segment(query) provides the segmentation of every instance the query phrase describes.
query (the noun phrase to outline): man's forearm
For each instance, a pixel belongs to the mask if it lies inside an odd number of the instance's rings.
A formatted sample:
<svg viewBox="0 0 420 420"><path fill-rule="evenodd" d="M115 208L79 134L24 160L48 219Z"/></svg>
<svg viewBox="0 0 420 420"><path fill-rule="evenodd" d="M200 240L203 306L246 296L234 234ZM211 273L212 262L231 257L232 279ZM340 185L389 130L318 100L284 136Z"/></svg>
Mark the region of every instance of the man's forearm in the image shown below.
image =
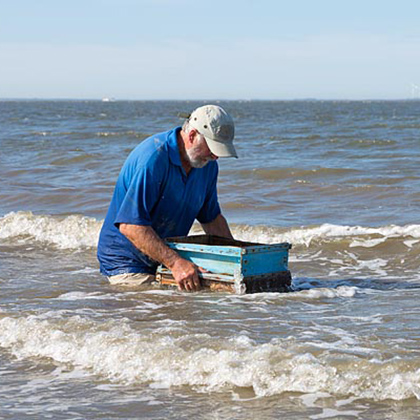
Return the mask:
<svg viewBox="0 0 420 420"><path fill-rule="evenodd" d="M201 286L197 271L204 271L193 263L179 256L179 254L167 246L163 240L159 237L152 227L148 226L144 226L127 224L120 224L119 228L120 232L128 238L133 244L138 249L152 259L164 265L171 270L173 276L180 290L192 291L199 290Z"/></svg>
<svg viewBox="0 0 420 420"><path fill-rule="evenodd" d="M176 252L168 247L165 243L157 234L151 226L145 226L126 224L120 224L120 232L127 237L134 246L149 257L154 260L165 265L166 267L171 268L176 260L180 258Z"/></svg>
<svg viewBox="0 0 420 420"><path fill-rule="evenodd" d="M204 224L201 224L206 234L214 235L223 237L231 239L233 239L233 236L231 232L228 224L226 220L222 214L219 214L212 222Z"/></svg>

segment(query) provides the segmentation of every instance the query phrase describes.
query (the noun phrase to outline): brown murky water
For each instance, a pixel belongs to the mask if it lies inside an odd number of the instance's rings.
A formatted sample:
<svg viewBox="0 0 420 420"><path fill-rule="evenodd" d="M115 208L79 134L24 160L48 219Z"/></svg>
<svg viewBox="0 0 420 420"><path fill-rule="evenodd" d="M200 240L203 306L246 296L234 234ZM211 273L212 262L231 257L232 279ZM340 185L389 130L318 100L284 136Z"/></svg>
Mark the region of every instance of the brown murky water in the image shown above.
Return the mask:
<svg viewBox="0 0 420 420"><path fill-rule="evenodd" d="M420 208L420 102L223 102L237 122L239 160L220 160L219 197L237 239L270 243L286 241L294 244L289 258L295 292L285 294L234 295L205 293L185 294L170 290L125 291L111 288L98 272L95 254L97 237L120 166L128 152L147 135L178 125L177 112L189 111L199 104L182 102L0 102L0 373L0 418L95 418L316 419L418 419L420 410L420 225L417 220Z"/></svg>

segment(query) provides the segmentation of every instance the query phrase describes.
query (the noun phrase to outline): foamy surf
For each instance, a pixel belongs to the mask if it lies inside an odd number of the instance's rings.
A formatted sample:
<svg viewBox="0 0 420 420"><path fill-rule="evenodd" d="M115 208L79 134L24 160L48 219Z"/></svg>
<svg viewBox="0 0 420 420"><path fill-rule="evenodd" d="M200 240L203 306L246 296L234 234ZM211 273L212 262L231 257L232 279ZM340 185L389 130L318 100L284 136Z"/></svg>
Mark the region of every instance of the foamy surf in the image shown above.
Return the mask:
<svg viewBox="0 0 420 420"><path fill-rule="evenodd" d="M314 245L324 245L345 242L346 247L353 248L358 247L373 248L388 241L401 241L405 249L409 249L420 243L420 226L415 224L403 226L392 225L380 227L345 226L329 224L323 224L315 227L285 228L266 226L232 225L232 230L235 237L240 240L267 243L289 242L296 246L300 246L308 248ZM9 213L0 218L0 239L4 239L29 242L36 241L57 246L62 249L75 249L89 247L96 247L100 230L103 222L91 217L80 215L61 216L43 215L36 215L31 212L18 211ZM201 230L196 224L192 229L191 233L196 233Z"/></svg>
<svg viewBox="0 0 420 420"><path fill-rule="evenodd" d="M409 358L403 355L386 360L375 359L377 352L375 348L371 349L373 356L350 354L354 339L347 344L349 354L333 348L325 349L325 342L318 350L316 342L309 344L299 343L291 337L275 338L266 343L257 343L245 335L213 340L210 335L203 333L170 334L167 327L149 332L145 330L135 330L123 320L101 323L75 316L61 320L41 319L36 316L18 318L4 318L0 320L0 345L19 359L42 358L59 365L71 365L75 369L82 370L112 383L128 385L148 384L152 387L164 388L188 386L199 392L225 392L240 388L249 388L259 397L295 392L306 394L323 393L339 397L369 398L377 401L415 398L420 399L420 363L417 358ZM380 348L380 342L375 345Z"/></svg>
<svg viewBox="0 0 420 420"><path fill-rule="evenodd" d="M413 239L416 241L411 241L405 246L411 246L416 243L420 236L420 225L410 225L402 226L392 225L374 228L373 227L351 226L328 224L323 224L319 226L310 227L292 228L288 230L271 227L266 227L236 226L234 230L238 239L247 240L252 240L265 243L288 242L309 247L314 243L327 243L336 242L344 240L350 241L350 247L360 246L369 248L380 244L390 239Z"/></svg>
<svg viewBox="0 0 420 420"><path fill-rule="evenodd" d="M31 212L12 212L0 218L0 239L14 240L18 242L27 242L36 241L56 246L61 249L75 249L96 246L102 224L102 222L90 217L79 215L72 215L65 217L45 215L35 215Z"/></svg>

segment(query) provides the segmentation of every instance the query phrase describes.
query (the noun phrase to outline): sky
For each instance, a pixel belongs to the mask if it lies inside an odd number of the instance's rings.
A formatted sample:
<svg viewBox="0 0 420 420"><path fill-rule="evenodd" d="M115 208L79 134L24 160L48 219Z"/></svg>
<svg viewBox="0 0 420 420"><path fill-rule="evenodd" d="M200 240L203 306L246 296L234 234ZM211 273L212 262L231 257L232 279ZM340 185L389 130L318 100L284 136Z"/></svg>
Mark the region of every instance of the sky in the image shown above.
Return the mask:
<svg viewBox="0 0 420 420"><path fill-rule="evenodd" d="M342 99L391 99L420 98L420 2L416 0L310 0L78 0L0 0L0 98L100 99L105 97L134 100L165 100L222 99L239 100Z"/></svg>

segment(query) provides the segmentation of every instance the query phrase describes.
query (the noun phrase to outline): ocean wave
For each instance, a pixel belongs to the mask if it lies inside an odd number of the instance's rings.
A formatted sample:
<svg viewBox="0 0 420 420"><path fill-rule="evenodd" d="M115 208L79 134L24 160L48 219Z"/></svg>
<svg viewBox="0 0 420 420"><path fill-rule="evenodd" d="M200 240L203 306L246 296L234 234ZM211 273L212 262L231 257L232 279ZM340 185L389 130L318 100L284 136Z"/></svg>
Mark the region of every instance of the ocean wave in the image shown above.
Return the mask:
<svg viewBox="0 0 420 420"><path fill-rule="evenodd" d="M35 215L31 212L18 211L20 212L12 212L0 218L0 239L4 239L13 240L19 242L23 241L27 242L36 241L56 246L61 249L76 249L96 246L103 221L98 221L94 218L81 215L72 215L64 217L45 215Z"/></svg>
<svg viewBox="0 0 420 420"><path fill-rule="evenodd" d="M326 223L318 226L293 228L286 230L282 228L259 226L259 227L238 225L234 228L235 235L238 239L268 243L287 242L298 245L302 245L309 248L313 243L320 244L348 241L350 248L360 246L369 248L380 244L390 239L395 239L404 240L408 247L420 242L420 225L415 224L402 226L394 225L379 227L372 227L352 226L329 224Z"/></svg>
<svg viewBox="0 0 420 420"><path fill-rule="evenodd" d="M341 176L352 175L356 175L360 173L360 170L356 169L340 168L334 168L320 167L312 169L302 169L290 167L288 168L258 168L244 169L233 171L225 170L225 174L230 174L244 178L253 178L273 181L291 178L321 178L326 179L330 177L335 178Z"/></svg>
<svg viewBox="0 0 420 420"><path fill-rule="evenodd" d="M369 227L326 224L310 227L300 227L284 228L268 226L254 226L238 224L231 224L232 229L235 239L270 244L274 243L287 242L291 243L295 246L306 247L329 244L345 243L346 248L354 248L358 247L373 248L391 240L398 240L404 245L404 249L412 248L420 243L420 225L415 224L402 226L394 225L379 227ZM62 249L74 249L90 247L96 247L100 231L103 221L94 218L81 215L60 216L46 215L36 215L31 212L21 211L9 213L0 218L0 239L22 242L38 241L56 246ZM198 225L194 225L190 234L200 233L201 229Z"/></svg>
<svg viewBox="0 0 420 420"><path fill-rule="evenodd" d="M246 335L215 339L204 333L194 334L186 332L180 336L168 334L168 326L162 329L156 328L151 332L134 330L123 320L101 323L78 316L65 319L43 319L35 316L16 318L7 317L0 320L0 346L19 358L45 358L56 364L66 364L90 373L113 383L128 385L145 384L166 388L181 386L189 386L199 392L229 392L238 387L251 389L259 397L278 395L288 392L311 393L323 392L338 396L351 396L379 401L415 398L420 399L420 362L414 357L396 357L379 361L379 347L363 348L362 356L352 352L353 343L348 343L346 349L317 347L317 343L305 344L286 338L276 338L266 343L257 343Z"/></svg>

